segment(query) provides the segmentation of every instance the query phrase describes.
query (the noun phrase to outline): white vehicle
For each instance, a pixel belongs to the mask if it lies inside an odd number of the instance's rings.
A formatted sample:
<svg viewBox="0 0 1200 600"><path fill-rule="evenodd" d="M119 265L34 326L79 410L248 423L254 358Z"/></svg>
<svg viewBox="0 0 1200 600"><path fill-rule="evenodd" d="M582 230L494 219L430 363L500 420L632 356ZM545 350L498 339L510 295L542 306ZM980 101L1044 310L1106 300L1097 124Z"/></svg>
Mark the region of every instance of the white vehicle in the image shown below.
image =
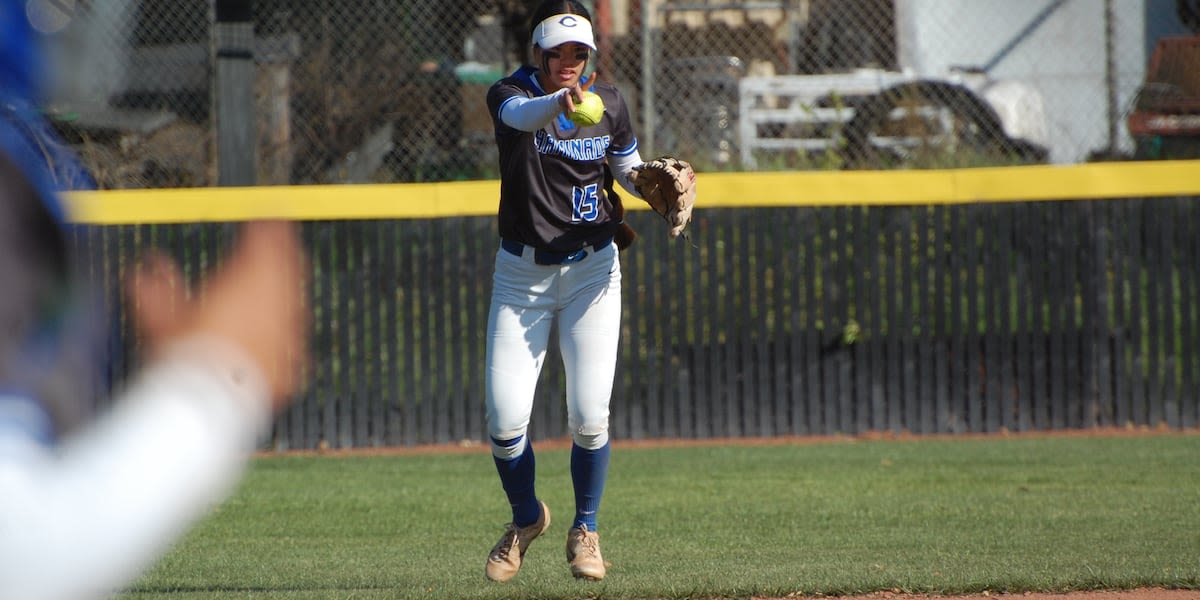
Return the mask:
<svg viewBox="0 0 1200 600"><path fill-rule="evenodd" d="M974 152L981 156L1003 156L1015 162L1041 162L1045 160L1046 123L1040 95L1031 88L1014 81L993 80L981 74L963 70L954 72L942 79L918 78L908 73L875 69L861 69L839 74L745 77L738 80L738 149L742 166L756 169L761 155L783 151L835 154L846 167L913 163L922 152L957 153Z"/></svg>

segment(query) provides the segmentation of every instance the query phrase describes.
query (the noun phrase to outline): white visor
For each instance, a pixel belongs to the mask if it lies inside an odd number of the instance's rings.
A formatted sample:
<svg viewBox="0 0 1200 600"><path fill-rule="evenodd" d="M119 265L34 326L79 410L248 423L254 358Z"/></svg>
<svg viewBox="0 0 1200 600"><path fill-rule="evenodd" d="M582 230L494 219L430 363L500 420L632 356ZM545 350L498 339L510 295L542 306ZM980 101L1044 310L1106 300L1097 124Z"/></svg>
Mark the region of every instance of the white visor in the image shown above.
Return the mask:
<svg viewBox="0 0 1200 600"><path fill-rule="evenodd" d="M533 29L532 44L543 49L550 49L569 42L575 42L585 45L593 50L597 50L594 40L591 23L581 15L565 14L558 14L550 17L542 21Z"/></svg>

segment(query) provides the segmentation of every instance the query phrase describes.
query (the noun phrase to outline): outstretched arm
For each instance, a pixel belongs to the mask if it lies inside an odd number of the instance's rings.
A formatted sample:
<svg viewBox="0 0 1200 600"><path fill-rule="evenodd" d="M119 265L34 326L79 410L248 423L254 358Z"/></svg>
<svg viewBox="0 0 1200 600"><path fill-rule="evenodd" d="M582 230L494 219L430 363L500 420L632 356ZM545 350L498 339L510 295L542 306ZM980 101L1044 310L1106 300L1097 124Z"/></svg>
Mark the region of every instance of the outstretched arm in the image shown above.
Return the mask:
<svg viewBox="0 0 1200 600"><path fill-rule="evenodd" d="M553 93L534 98L519 96L510 97L502 103L499 109L499 117L505 124L518 130L530 132L542 129L562 113L572 113L575 109L575 104L582 100L584 92L589 91L599 78L598 73L594 73L587 81L569 88L562 88Z"/></svg>
<svg viewBox="0 0 1200 600"><path fill-rule="evenodd" d="M203 303L185 298L181 275L172 262L153 259L131 280L130 291L137 322L148 345L147 365L118 396L113 411L52 450L18 431L0 431L0 598L104 598L126 585L160 556L191 524L233 489L258 439L299 384L298 374L307 348L308 306L303 294L307 265L292 225L280 223L247 224L238 247L221 271L207 283Z"/></svg>

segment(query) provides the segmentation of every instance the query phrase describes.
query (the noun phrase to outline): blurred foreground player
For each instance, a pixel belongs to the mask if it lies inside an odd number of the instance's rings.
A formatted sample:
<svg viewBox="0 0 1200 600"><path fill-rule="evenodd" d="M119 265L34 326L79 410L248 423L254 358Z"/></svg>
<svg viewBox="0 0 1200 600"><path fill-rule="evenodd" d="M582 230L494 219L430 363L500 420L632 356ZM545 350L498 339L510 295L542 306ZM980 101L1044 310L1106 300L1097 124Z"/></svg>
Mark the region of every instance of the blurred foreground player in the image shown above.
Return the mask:
<svg viewBox="0 0 1200 600"><path fill-rule="evenodd" d="M93 414L89 379L102 365L100 335L86 295L74 277L57 190L82 174L36 110L38 53L20 2L0 2L0 281L4 287L0 297L0 598L48 600L109 597L130 583L212 506L231 492L260 436L299 385L299 373L307 352L309 316L304 295L307 261L292 224L247 223L222 269L205 282L203 305L188 297L178 267L164 257L149 257L127 281L129 300L145 351L142 370L118 386L111 410Z"/></svg>

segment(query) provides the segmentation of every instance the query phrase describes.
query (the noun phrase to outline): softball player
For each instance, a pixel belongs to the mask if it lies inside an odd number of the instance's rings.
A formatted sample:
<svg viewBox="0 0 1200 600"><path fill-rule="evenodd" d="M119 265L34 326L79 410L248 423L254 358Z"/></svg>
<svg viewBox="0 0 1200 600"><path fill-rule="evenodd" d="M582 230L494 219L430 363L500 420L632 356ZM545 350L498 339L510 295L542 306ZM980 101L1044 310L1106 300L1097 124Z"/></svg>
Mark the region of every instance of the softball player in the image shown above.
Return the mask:
<svg viewBox="0 0 1200 600"><path fill-rule="evenodd" d="M568 533L566 553L574 577L599 581L607 571L598 546L597 518L610 458L609 413L621 314L621 270L614 238L620 226L612 199L605 193L606 167L630 194L639 198L629 182L629 170L642 163L626 103L618 89L583 75L596 47L588 10L575 0L543 1L533 15L531 39L534 65L525 65L492 86L487 97L500 157L501 189L498 217L501 241L495 260L493 291L487 331L486 401L487 423L495 465L512 510L512 520L488 556L485 572L489 580L506 581L516 575L528 546L550 523L550 510L535 494L535 456L527 435L537 379L545 357L552 324L557 320L559 344L565 369L568 422L573 441L570 466L575 496L575 513ZM601 97L607 110L595 126L577 126L567 116L588 89Z"/></svg>
<svg viewBox="0 0 1200 600"><path fill-rule="evenodd" d="M102 414L92 412L90 376L103 366L103 327L90 326L88 299L74 279L59 186L85 184L88 179L36 107L45 67L23 2L0 2L0 283L0 505L0 599L78 599L111 597L133 580L218 501L231 492L251 451L299 382L300 365L289 358L305 354L308 316L296 290L303 280L304 261L298 235L283 223L250 226L218 277L207 284L204 304L182 298L182 273L172 264L158 264L135 277L133 310L144 344L153 349L143 368L114 395L113 407Z"/></svg>

